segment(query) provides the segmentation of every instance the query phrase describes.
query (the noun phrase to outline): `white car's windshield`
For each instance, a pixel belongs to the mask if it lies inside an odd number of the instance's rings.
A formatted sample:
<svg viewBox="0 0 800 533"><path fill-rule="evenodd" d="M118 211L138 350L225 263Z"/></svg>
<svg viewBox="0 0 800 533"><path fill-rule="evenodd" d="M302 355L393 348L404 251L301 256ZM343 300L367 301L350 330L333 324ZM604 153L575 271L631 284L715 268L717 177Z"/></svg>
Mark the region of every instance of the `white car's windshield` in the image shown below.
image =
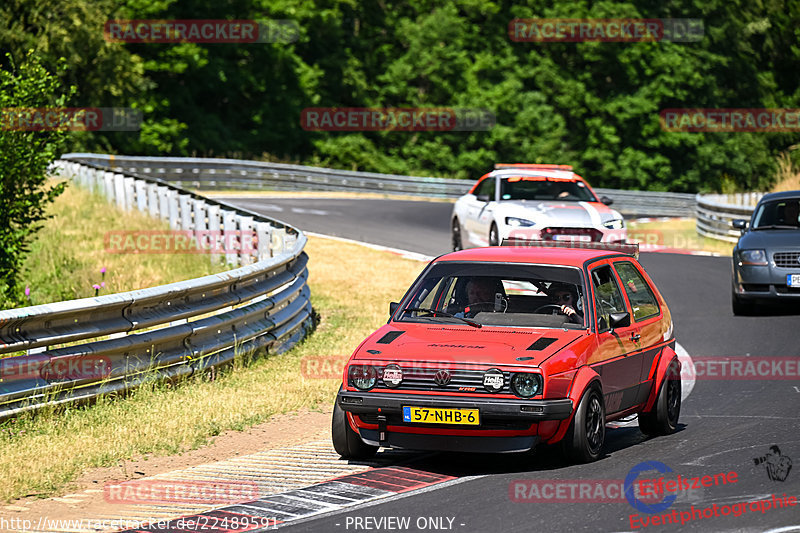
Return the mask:
<svg viewBox="0 0 800 533"><path fill-rule="evenodd" d="M410 320L455 321L459 319L465 319L477 326L483 325L573 328L585 328L583 297L584 293L579 272L576 268L529 265L473 264L448 262L434 266L417 284L400 320Z"/></svg>
<svg viewBox="0 0 800 533"><path fill-rule="evenodd" d="M544 200L597 202L597 200L582 181L556 180L547 180L542 178L510 177L501 180L500 200Z"/></svg>

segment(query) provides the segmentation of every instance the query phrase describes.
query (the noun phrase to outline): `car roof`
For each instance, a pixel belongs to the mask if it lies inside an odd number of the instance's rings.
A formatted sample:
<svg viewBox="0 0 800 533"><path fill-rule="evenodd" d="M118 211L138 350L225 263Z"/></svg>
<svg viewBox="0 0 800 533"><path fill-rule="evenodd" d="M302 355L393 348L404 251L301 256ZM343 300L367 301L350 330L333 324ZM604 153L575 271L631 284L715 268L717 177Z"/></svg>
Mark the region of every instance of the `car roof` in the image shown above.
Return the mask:
<svg viewBox="0 0 800 533"><path fill-rule="evenodd" d="M759 203L766 201L778 200L785 199L796 198L800 198L800 190L794 190L792 191L785 191L765 194L761 199Z"/></svg>
<svg viewBox="0 0 800 533"><path fill-rule="evenodd" d="M487 175L491 177L505 178L517 176L530 177L539 177L545 179L557 179L575 181L582 179L572 171L555 169L529 169L514 168L510 169L506 169L494 170Z"/></svg>
<svg viewBox="0 0 800 533"><path fill-rule="evenodd" d="M599 249L514 246L493 246L495 247L473 248L449 253L438 257L435 261L460 261L530 263L544 264L562 266L582 267L586 261L607 257L626 256L619 252ZM632 256L627 256L632 260Z"/></svg>

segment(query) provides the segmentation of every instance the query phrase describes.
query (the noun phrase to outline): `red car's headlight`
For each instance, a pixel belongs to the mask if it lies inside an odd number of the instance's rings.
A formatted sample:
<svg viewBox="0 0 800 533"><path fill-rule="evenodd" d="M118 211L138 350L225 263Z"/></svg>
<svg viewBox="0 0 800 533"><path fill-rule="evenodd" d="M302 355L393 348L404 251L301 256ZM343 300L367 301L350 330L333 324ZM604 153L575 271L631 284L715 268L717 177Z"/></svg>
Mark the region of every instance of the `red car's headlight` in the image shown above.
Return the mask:
<svg viewBox="0 0 800 533"><path fill-rule="evenodd" d="M377 373L374 367L370 365L351 365L348 370L349 380L350 384L361 390L369 390L374 387L377 381Z"/></svg>

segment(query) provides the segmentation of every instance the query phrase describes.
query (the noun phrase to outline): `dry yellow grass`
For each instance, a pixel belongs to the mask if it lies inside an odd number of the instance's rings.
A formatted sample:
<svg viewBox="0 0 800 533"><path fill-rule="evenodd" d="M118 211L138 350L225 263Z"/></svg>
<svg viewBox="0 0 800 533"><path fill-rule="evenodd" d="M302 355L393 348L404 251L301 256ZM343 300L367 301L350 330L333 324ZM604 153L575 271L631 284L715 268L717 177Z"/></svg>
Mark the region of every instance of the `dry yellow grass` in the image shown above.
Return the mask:
<svg viewBox="0 0 800 533"><path fill-rule="evenodd" d="M122 400L106 401L89 408L77 408L61 413L44 413L33 419L26 417L0 427L0 499L6 501L33 494L42 497L65 492L76 477L87 468L114 465L121 459L148 454L174 454L204 445L210 437L228 429L241 430L266 420L273 414L331 404L338 386L337 379L312 379L301 375L301 360L306 357L349 355L364 337L388 319L388 302L397 301L422 268L423 264L359 246L311 236L307 247L313 305L322 318L317 329L304 343L285 354L255 361L222 374L214 381L195 380L177 387L159 386L143 388Z"/></svg>
<svg viewBox="0 0 800 533"><path fill-rule="evenodd" d="M784 152L778 158L778 169L776 183L773 187L770 192L777 192L795 190L800 190L800 169L793 166L792 161L788 154Z"/></svg>

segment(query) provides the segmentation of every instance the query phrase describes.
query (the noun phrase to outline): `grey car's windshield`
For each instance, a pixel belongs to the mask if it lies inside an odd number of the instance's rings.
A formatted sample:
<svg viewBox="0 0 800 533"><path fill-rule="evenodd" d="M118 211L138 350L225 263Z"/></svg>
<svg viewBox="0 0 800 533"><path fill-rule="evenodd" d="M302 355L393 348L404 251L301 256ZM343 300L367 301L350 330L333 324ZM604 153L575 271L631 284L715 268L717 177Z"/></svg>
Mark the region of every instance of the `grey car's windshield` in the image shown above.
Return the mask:
<svg viewBox="0 0 800 533"><path fill-rule="evenodd" d="M575 268L538 265L519 265L513 264L444 262L433 266L412 289L404 305L404 312L400 315L399 320L459 323L464 320L473 322L479 325L566 328L573 329L585 328L584 311L584 290L579 270Z"/></svg>
<svg viewBox="0 0 800 533"><path fill-rule="evenodd" d="M577 181L522 177L511 177L501 179L500 200L543 200L596 202L597 200L583 182Z"/></svg>
<svg viewBox="0 0 800 533"><path fill-rule="evenodd" d="M800 198L789 198L765 202L759 205L754 215L752 229L754 230L769 229L787 229L800 228Z"/></svg>

